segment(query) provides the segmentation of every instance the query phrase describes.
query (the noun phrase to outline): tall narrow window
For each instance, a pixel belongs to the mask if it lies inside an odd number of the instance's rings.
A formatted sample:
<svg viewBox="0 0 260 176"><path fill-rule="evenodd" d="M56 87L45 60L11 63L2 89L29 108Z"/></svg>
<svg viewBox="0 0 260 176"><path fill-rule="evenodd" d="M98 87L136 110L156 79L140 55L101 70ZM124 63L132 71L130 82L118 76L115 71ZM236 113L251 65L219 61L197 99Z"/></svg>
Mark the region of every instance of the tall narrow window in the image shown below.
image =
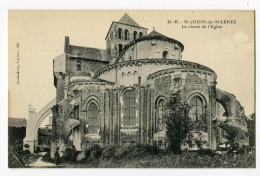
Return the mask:
<svg viewBox="0 0 260 176"><path fill-rule="evenodd" d="M97 105L93 102L89 105L87 114L88 118L88 133L91 134L98 134L99 124L98 113L98 109Z"/></svg>
<svg viewBox="0 0 260 176"><path fill-rule="evenodd" d="M123 31L120 27L118 30L118 38L121 39L123 38Z"/></svg>
<svg viewBox="0 0 260 176"><path fill-rule="evenodd" d="M110 40L114 39L113 38L113 32L111 32L110 35Z"/></svg>
<svg viewBox="0 0 260 176"><path fill-rule="evenodd" d="M123 45L121 44L118 45L119 50L119 54L123 49Z"/></svg>
<svg viewBox="0 0 260 176"><path fill-rule="evenodd" d="M128 40L129 38L129 32L126 28L125 31L124 40Z"/></svg>
<svg viewBox="0 0 260 176"><path fill-rule="evenodd" d="M74 107L74 119L79 120L79 106L78 105Z"/></svg>
<svg viewBox="0 0 260 176"><path fill-rule="evenodd" d="M198 96L195 96L191 98L190 102L191 110L190 109L189 114L190 118L194 121L196 121L203 115L205 104L204 106L202 98Z"/></svg>
<svg viewBox="0 0 260 176"><path fill-rule="evenodd" d="M136 92L133 90L129 90L125 92L123 96L123 126L135 126L136 124Z"/></svg>
<svg viewBox="0 0 260 176"><path fill-rule="evenodd" d="M166 101L164 99L160 99L158 103L158 108L157 106L158 110L158 115L157 124L156 122L157 128L156 126L157 131L165 131L166 129L166 127L164 121L165 109L166 105Z"/></svg>
<svg viewBox="0 0 260 176"><path fill-rule="evenodd" d="M133 35L134 40L138 39L137 38L137 32L135 31L134 30Z"/></svg>
<svg viewBox="0 0 260 176"><path fill-rule="evenodd" d="M77 61L77 71L81 71L81 61Z"/></svg>
<svg viewBox="0 0 260 176"><path fill-rule="evenodd" d="M169 54L168 51L163 51L162 56L163 59L167 59Z"/></svg>
<svg viewBox="0 0 260 176"><path fill-rule="evenodd" d="M143 33L141 31L139 34L139 38L143 37Z"/></svg>

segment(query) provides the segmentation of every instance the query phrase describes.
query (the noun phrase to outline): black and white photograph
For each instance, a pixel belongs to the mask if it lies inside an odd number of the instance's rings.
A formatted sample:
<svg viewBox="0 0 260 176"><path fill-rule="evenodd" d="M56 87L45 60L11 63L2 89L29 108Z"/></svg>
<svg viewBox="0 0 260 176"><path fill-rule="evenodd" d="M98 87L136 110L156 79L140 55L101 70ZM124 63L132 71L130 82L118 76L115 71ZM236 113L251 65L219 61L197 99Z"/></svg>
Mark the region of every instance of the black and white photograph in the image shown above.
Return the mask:
<svg viewBox="0 0 260 176"><path fill-rule="evenodd" d="M255 101L255 10L249 10L70 10L8 10L8 168L15 168L165 168L197 168L256 168Z"/></svg>

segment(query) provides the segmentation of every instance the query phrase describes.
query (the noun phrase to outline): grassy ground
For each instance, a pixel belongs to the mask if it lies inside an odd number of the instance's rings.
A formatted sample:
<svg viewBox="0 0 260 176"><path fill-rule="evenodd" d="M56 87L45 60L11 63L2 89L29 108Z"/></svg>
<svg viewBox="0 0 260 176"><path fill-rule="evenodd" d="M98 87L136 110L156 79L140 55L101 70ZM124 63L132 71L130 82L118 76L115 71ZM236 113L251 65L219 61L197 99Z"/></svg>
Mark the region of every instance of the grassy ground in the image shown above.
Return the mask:
<svg viewBox="0 0 260 176"><path fill-rule="evenodd" d="M69 150L66 155L61 158L61 164L53 167L64 168L255 168L255 154L238 154L234 155L228 154L224 154L220 155L208 150L197 151L195 152L184 151L182 155L174 155L167 151L160 150L152 146L146 145L135 145L127 147L114 146L110 146L103 148L97 145L95 146L91 147L85 151L85 158L75 164L70 164ZM23 157L31 163L37 160L40 156L29 154L24 154ZM49 151L45 156L42 157L42 161L49 163L54 163L54 159L51 159ZM19 167L12 159L10 151L13 151L9 149L9 167Z"/></svg>
<svg viewBox="0 0 260 176"><path fill-rule="evenodd" d="M97 159L85 162L83 162L72 165L69 163L62 163L63 167L76 168L255 168L255 157L252 155L239 155L230 157L226 156L217 155L212 157L210 156L201 156L195 153L187 153L182 155L170 155L152 156L148 156L141 158L124 159L114 160L103 160Z"/></svg>

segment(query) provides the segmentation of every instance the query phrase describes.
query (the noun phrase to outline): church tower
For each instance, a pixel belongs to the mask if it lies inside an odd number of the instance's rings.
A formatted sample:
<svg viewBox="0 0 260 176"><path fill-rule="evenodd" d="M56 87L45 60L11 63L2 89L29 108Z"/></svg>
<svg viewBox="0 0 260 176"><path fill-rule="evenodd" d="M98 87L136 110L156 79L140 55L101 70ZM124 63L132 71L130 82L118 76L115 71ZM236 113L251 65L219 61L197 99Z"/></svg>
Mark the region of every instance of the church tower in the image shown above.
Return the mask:
<svg viewBox="0 0 260 176"><path fill-rule="evenodd" d="M137 39L147 35L147 28L142 27L137 23L126 13L125 13L121 19L117 22L113 21L106 36L106 49L110 60L110 64L113 64L116 58L122 50L126 44L127 45L130 42Z"/></svg>

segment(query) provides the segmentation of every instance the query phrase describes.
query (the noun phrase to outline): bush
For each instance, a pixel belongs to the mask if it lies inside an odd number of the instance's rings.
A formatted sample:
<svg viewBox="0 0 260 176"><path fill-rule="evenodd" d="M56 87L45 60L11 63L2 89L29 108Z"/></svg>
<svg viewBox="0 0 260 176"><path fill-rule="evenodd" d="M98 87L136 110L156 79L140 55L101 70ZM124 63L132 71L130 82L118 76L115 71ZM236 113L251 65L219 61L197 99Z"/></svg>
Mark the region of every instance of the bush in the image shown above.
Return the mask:
<svg viewBox="0 0 260 176"><path fill-rule="evenodd" d="M36 154L40 152L41 150L39 146L37 146L35 152Z"/></svg>
<svg viewBox="0 0 260 176"><path fill-rule="evenodd" d="M92 145L90 148L89 148L85 150L85 159L89 159L87 158L94 159L99 159L102 155L102 148L97 144Z"/></svg>
<svg viewBox="0 0 260 176"><path fill-rule="evenodd" d="M102 153L102 159L112 159L116 158L117 149L116 151L117 148L114 146L109 146L105 148Z"/></svg>
<svg viewBox="0 0 260 176"><path fill-rule="evenodd" d="M22 156L30 155L32 153L28 150L20 150L22 151L17 151L18 154Z"/></svg>
<svg viewBox="0 0 260 176"><path fill-rule="evenodd" d="M126 158L129 152L129 149L126 147L117 147L116 150L115 156L116 154L115 158L117 159L121 159Z"/></svg>
<svg viewBox="0 0 260 176"><path fill-rule="evenodd" d="M28 144L24 144L25 149L26 148L29 148L31 146Z"/></svg>
<svg viewBox="0 0 260 176"><path fill-rule="evenodd" d="M201 155L205 155L212 156L212 157L216 155L215 154L212 150L208 149L200 149L199 148L198 153L201 157Z"/></svg>
<svg viewBox="0 0 260 176"><path fill-rule="evenodd" d="M64 152L63 158L62 156L63 161L67 161L71 159L72 153L72 149L68 147L67 147Z"/></svg>

